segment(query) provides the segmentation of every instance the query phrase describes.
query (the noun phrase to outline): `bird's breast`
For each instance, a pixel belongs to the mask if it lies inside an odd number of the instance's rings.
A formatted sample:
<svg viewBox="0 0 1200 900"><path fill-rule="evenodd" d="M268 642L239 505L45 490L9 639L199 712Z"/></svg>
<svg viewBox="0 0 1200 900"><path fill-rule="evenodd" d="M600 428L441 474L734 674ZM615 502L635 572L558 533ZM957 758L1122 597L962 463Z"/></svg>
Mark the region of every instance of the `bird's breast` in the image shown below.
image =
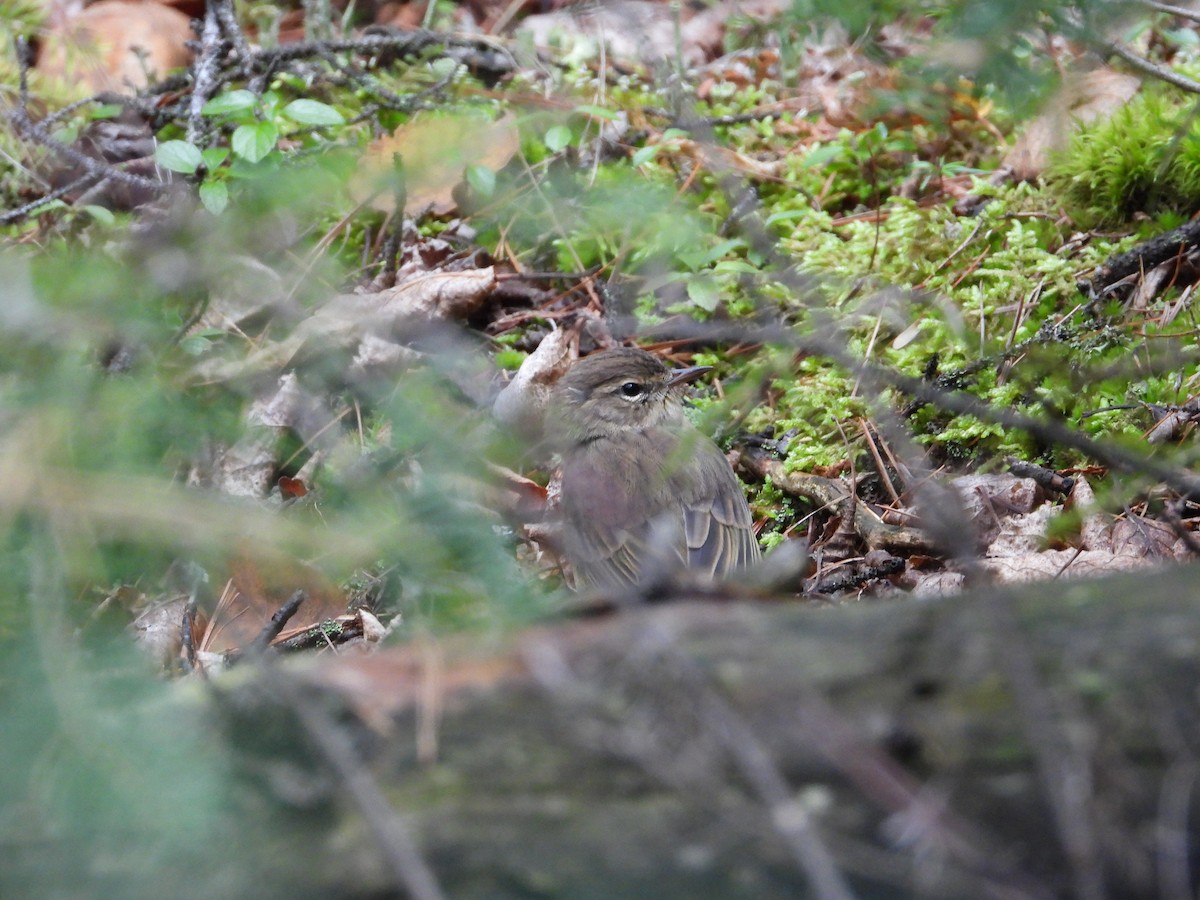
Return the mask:
<svg viewBox="0 0 1200 900"><path fill-rule="evenodd" d="M596 525L612 528L626 527L652 518L676 503L664 464L678 445L678 437L669 433L640 433L634 436L602 438L575 449L564 457L562 473L562 504L568 519L583 515Z"/></svg>

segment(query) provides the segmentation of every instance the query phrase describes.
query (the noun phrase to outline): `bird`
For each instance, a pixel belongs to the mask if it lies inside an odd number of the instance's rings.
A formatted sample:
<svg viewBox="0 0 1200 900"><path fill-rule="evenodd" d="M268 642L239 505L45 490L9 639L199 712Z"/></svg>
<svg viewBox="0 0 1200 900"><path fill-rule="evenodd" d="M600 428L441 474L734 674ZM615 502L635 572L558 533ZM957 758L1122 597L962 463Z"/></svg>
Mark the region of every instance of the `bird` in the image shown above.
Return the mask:
<svg viewBox="0 0 1200 900"><path fill-rule="evenodd" d="M683 410L683 388L712 369L706 365L673 370L653 354L639 348L621 347L588 355L574 363L559 381L551 404L553 423L559 434L562 461L560 503L564 549L574 571L577 588L623 588L639 586L684 567L706 579L727 579L761 558L751 512L736 475L719 447L690 423Z"/></svg>

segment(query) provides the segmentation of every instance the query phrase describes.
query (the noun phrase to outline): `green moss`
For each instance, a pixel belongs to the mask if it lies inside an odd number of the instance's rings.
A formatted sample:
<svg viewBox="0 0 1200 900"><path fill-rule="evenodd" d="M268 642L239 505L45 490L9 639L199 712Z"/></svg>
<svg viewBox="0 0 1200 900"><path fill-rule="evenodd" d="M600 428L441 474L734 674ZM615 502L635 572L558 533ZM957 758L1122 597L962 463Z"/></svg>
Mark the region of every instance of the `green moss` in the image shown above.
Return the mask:
<svg viewBox="0 0 1200 900"><path fill-rule="evenodd" d="M1162 86L1148 85L1142 92L1108 118L1084 128L1074 135L1067 150L1057 156L1047 173L1048 184L1059 193L1074 217L1081 223L1089 226L1121 224L1142 213L1152 216L1167 213L1190 215L1200 204L1200 123L1193 102Z"/></svg>

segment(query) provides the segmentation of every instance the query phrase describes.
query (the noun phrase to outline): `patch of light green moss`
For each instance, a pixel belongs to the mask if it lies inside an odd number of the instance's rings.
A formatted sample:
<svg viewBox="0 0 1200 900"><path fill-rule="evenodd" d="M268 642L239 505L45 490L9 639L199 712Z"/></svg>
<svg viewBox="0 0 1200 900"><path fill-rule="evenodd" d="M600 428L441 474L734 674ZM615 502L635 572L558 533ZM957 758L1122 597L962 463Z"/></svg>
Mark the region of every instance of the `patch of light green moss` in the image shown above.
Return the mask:
<svg viewBox="0 0 1200 900"><path fill-rule="evenodd" d="M1056 157L1046 175L1049 186L1060 195L1074 217L1082 223L1095 226L1124 224L1140 213L1155 215L1167 211L1189 215L1200 205L1200 119L1195 115L1195 101L1178 90L1161 85L1147 85L1140 93L1106 119L1083 128L1073 136L1067 149Z"/></svg>

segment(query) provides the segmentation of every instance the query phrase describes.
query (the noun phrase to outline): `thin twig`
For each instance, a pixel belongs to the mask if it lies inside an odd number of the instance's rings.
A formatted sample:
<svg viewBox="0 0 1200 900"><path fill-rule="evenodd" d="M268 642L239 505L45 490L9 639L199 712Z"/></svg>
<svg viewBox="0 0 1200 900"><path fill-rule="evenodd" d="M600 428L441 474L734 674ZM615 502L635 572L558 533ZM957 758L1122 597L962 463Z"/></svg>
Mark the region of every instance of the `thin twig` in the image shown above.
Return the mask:
<svg viewBox="0 0 1200 900"><path fill-rule="evenodd" d="M252 55L249 45L241 29L236 17L233 5L233 0L210 0L209 8L214 10L224 36L232 46L242 67L247 67ZM246 68L245 74L250 74Z"/></svg>
<svg viewBox="0 0 1200 900"><path fill-rule="evenodd" d="M78 178L44 195L18 207L0 213L0 224L10 224L21 220L40 208L49 204L74 191L92 187L104 180L105 175L92 172L87 172Z"/></svg>
<svg viewBox="0 0 1200 900"><path fill-rule="evenodd" d="M1200 13L1195 10L1163 3L1152 0L1140 0L1141 4L1153 10L1171 15L1173 15L1193 21L1200 22Z"/></svg>
<svg viewBox="0 0 1200 900"><path fill-rule="evenodd" d="M1158 65L1140 56L1116 41L1111 41L1102 46L1111 53L1119 57L1140 71L1179 88L1194 93L1200 93L1200 83L1181 75L1166 67Z"/></svg>
<svg viewBox="0 0 1200 900"><path fill-rule="evenodd" d="M314 702L266 658L260 658L260 674L271 691L289 706L314 747L345 788L345 792L360 812L397 881L413 900L441 900L445 896L432 870L421 854L401 816L389 805L383 790L358 754L353 742L320 703Z"/></svg>
<svg viewBox="0 0 1200 900"><path fill-rule="evenodd" d="M187 142L198 146L202 137L203 107L220 85L219 71L221 61L227 52L228 44L220 38L222 30L217 11L218 2L208 4L201 34L201 45L193 67L193 87L190 99L186 136Z"/></svg>

